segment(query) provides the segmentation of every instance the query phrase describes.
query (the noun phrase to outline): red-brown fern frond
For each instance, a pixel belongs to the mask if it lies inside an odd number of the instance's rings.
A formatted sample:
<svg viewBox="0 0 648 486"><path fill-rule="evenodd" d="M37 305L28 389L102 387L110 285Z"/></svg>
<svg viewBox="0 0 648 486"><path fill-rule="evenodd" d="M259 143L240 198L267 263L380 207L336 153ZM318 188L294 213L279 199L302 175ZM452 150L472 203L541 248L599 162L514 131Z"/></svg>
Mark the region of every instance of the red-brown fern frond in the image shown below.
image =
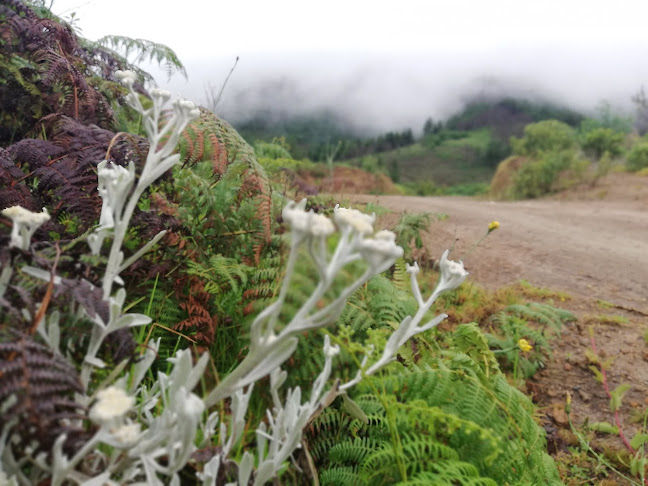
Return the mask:
<svg viewBox="0 0 648 486"><path fill-rule="evenodd" d="M190 335L202 346L211 346L214 340L216 324L218 320L216 316L212 316L208 309L211 295L205 291L204 283L195 277L191 277L185 281L185 286L189 284L189 294L184 302L180 303L180 308L187 312L189 317L178 323L174 326L174 330Z"/></svg>
<svg viewBox="0 0 648 486"><path fill-rule="evenodd" d="M2 331L0 335L0 403L8 404L11 396L13 403L3 410L2 423L9 424L9 435L15 437L20 447L36 445L37 450L49 451L57 438L64 433L68 436L64 447L68 452L76 449L88 438L88 432L78 426L72 425L85 418L85 410L73 400L75 393L82 392L82 387L75 369L61 356L35 341L29 336L10 331Z"/></svg>
<svg viewBox="0 0 648 486"><path fill-rule="evenodd" d="M227 150L223 142L213 133L209 133L208 136L212 146L211 163L212 161L212 169L215 175L219 177L225 173L228 163L228 159Z"/></svg>

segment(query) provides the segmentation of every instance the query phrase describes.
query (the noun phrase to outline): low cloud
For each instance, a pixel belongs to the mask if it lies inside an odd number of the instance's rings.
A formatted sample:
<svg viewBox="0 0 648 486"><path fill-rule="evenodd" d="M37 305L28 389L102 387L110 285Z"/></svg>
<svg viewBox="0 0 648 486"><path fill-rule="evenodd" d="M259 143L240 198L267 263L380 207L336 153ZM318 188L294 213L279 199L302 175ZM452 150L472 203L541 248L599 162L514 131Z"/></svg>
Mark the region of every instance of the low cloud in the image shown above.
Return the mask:
<svg viewBox="0 0 648 486"><path fill-rule="evenodd" d="M631 45L613 49L542 47L519 49L503 46L498 50L445 54L441 52L408 54L330 53L259 55L243 55L226 87L217 111L224 118L232 122L245 120L259 112L271 112L278 116L304 115L320 111L332 111L346 120L359 131L372 133L409 128L419 131L427 118L444 119L456 112L469 100L478 97L509 96L551 101L591 114L602 100L609 102L618 110L632 111L631 97L648 78L648 65L642 62L641 48ZM190 77L188 84L174 80L169 84L173 89L198 102L206 102L205 90L209 84L219 90L235 59L217 58L207 62L188 62L187 67Z"/></svg>

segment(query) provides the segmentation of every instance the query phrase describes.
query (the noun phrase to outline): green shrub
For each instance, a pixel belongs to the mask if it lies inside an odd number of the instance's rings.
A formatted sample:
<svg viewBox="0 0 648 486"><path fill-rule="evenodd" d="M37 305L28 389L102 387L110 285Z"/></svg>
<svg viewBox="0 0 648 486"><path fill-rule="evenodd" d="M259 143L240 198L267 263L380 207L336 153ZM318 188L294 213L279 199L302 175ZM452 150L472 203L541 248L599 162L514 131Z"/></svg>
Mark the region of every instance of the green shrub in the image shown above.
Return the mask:
<svg viewBox="0 0 648 486"><path fill-rule="evenodd" d="M287 147L280 141L277 143L272 143L260 141L256 141L254 144L254 151L257 158L282 159L291 159L292 157Z"/></svg>
<svg viewBox="0 0 648 486"><path fill-rule="evenodd" d="M583 149L592 155L597 159L601 158L605 152L608 152L612 158L619 155L623 152L624 135L609 128L596 128L585 135L585 138L583 142Z"/></svg>
<svg viewBox="0 0 648 486"><path fill-rule="evenodd" d="M632 147L628 155L627 160L627 168L631 171L635 172L648 167L648 142L641 141Z"/></svg>
<svg viewBox="0 0 648 486"><path fill-rule="evenodd" d="M295 172L304 169L310 169L315 165L309 161L305 161L295 160L289 157L287 158L282 158L260 157L258 160L260 164L268 174L275 174L284 169L288 169Z"/></svg>
<svg viewBox="0 0 648 486"><path fill-rule="evenodd" d="M524 130L524 136L519 139L515 137L511 137L511 146L515 155L519 155L536 157L547 152L554 152L568 150L575 148L577 144L575 132L571 127L564 123L556 120L547 120L527 125Z"/></svg>
<svg viewBox="0 0 648 486"><path fill-rule="evenodd" d="M570 151L564 151L562 152L545 154L542 158L533 160L521 166L519 170L513 176L511 191L511 196L515 199L537 198L550 193L555 190L559 174L563 171L568 169L576 164L576 158L574 152Z"/></svg>

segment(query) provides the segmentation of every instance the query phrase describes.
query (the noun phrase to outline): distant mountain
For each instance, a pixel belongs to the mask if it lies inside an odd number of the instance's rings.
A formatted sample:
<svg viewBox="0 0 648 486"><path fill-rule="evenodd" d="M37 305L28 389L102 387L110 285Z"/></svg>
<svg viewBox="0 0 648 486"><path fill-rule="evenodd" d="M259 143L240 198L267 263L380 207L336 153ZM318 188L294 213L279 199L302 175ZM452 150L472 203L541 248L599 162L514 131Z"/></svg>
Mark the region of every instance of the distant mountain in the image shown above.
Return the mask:
<svg viewBox="0 0 648 486"><path fill-rule="evenodd" d="M490 100L477 100L469 102L462 111L449 118L445 125L447 129L466 131L489 127L494 137L507 142L511 136L520 136L527 124L543 120L554 119L564 122L576 128L585 117L584 115L568 108L546 102L536 102L524 99L509 98Z"/></svg>

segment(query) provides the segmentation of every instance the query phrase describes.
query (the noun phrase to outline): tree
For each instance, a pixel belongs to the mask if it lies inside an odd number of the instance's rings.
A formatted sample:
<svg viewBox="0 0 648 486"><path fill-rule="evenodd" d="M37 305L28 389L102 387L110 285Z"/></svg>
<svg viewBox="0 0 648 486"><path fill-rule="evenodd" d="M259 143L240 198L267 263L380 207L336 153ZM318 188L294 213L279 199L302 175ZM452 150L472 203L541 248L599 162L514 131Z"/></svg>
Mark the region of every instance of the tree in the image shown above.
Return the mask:
<svg viewBox="0 0 648 486"><path fill-rule="evenodd" d="M633 171L637 171L648 167L648 142L640 142L633 146L633 147L628 155L627 160L627 166L629 170Z"/></svg>
<svg viewBox="0 0 648 486"><path fill-rule="evenodd" d="M641 86L640 91L631 98L635 104L636 108L636 116L634 126L637 131L641 136L648 132L648 100L643 86Z"/></svg>
<svg viewBox="0 0 648 486"><path fill-rule="evenodd" d="M437 122L436 124L430 116L425 122L423 128L423 134L424 136L428 135L435 134L441 131L443 127L443 122Z"/></svg>
<svg viewBox="0 0 648 486"><path fill-rule="evenodd" d="M575 133L573 129L568 125L562 122L555 120L547 120L527 125L524 130L524 136L519 139L515 137L511 137L511 144L514 154L519 155L535 157L547 152L556 152L575 148L577 144Z"/></svg>
<svg viewBox="0 0 648 486"><path fill-rule="evenodd" d="M591 153L596 159L600 159L606 151L613 157L620 155L623 151L623 147L624 137L622 133L619 133L609 128L598 128L588 132L583 143L583 149L587 152Z"/></svg>

